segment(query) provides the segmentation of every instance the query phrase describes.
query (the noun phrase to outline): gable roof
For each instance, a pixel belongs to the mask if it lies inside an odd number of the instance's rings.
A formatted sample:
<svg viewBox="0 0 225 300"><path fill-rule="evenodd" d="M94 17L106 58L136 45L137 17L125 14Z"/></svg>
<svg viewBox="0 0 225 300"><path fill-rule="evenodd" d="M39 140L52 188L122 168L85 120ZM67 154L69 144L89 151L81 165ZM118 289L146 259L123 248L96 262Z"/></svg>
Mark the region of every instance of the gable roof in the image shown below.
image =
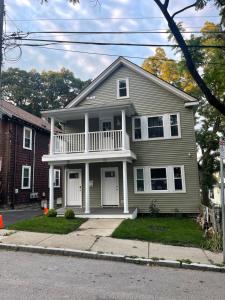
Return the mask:
<svg viewBox="0 0 225 300"><path fill-rule="evenodd" d="M48 131L50 131L50 125L47 121L32 114L14 105L13 104L3 100L0 100L0 111L2 112L3 116L4 114L11 118L14 117L24 121L42 129L44 129Z"/></svg>
<svg viewBox="0 0 225 300"><path fill-rule="evenodd" d="M123 57L119 57L107 68L96 78L75 98L66 106L66 108L70 108L77 105L84 99L88 96L88 94L94 90L97 86L101 84L103 80L104 80L111 75L110 74L120 67L125 66L131 70L137 73L153 82L165 89L178 96L182 99L189 104L186 106L189 106L196 105L197 99L191 96L183 91L161 79L128 60Z"/></svg>

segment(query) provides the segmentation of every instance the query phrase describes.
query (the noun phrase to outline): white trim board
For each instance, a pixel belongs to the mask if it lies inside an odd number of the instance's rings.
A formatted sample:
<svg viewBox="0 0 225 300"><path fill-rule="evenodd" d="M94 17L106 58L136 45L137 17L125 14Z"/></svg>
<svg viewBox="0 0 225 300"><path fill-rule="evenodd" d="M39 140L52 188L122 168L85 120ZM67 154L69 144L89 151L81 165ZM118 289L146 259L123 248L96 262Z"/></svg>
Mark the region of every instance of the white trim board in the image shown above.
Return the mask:
<svg viewBox="0 0 225 300"><path fill-rule="evenodd" d="M185 101L189 102L190 106L192 103L196 106L197 99L191 96L170 84L166 82L152 74L143 69L137 65L122 57L119 57L95 79L94 79L90 85L86 88L74 99L66 106L66 108L70 108L75 106L83 100L99 85L113 72L122 65L139 74L160 86L178 96L184 100Z"/></svg>

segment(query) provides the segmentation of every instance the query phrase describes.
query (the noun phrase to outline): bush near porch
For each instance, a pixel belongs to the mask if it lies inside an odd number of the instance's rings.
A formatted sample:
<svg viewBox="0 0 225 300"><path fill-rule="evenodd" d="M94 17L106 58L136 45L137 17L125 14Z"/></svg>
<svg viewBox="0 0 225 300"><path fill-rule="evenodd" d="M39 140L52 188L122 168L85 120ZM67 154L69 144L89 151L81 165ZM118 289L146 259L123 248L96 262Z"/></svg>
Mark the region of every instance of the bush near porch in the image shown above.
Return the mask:
<svg viewBox="0 0 225 300"><path fill-rule="evenodd" d="M154 217L146 216L144 217L138 217L137 219L133 220L128 219L123 221L120 226L116 228L112 235L114 238L143 240L152 242L156 242L164 244L177 245L181 246L204 247L205 242L205 238L203 236L203 232L195 220L191 218L165 217Z"/></svg>
<svg viewBox="0 0 225 300"><path fill-rule="evenodd" d="M8 226L8 229L23 231L39 232L44 233L63 234L67 234L79 228L81 224L82 224L88 219L81 219L77 218L71 219L66 219L62 217L55 217L39 216L26 220L24 220Z"/></svg>

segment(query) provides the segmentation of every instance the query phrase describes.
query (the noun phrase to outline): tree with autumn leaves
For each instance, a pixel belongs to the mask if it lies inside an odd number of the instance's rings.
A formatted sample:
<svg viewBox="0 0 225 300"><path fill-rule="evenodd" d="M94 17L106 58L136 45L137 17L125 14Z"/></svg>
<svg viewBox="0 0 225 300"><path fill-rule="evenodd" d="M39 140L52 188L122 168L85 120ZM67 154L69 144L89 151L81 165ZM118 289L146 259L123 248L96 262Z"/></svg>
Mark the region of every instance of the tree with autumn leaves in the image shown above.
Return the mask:
<svg viewBox="0 0 225 300"><path fill-rule="evenodd" d="M200 99L199 106L196 113L196 135L199 157L198 162L201 186L203 198L203 203L208 204L208 190L212 187L215 182L214 174L219 170L219 159L218 144L219 138L225 134L225 117L215 108L208 103L205 96L199 88L186 67L183 56L177 61L167 58L164 49L157 48L154 55L145 60L142 67L153 74ZM220 49L212 48L200 48L192 54L197 67L203 79L214 95L218 98L221 103L225 104L225 82L224 78L225 70L224 52ZM225 45L225 41L223 33L220 34L221 26L207 21L201 30L201 34L197 36L193 35L185 42L188 44L210 44Z"/></svg>

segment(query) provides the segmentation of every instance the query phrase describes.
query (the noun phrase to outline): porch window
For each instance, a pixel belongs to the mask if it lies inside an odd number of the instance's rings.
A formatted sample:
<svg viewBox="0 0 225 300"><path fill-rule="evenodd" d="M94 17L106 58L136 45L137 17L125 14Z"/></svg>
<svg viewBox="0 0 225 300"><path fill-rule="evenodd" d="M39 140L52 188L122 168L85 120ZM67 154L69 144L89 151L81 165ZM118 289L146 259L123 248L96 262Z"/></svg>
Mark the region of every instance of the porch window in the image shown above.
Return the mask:
<svg viewBox="0 0 225 300"><path fill-rule="evenodd" d="M117 82L117 96L118 100L120 98L128 98L129 96L129 82L128 78L124 78L126 79L119 79Z"/></svg>
<svg viewBox="0 0 225 300"><path fill-rule="evenodd" d="M155 117L148 117L148 138L157 138L164 137L163 119L163 116L157 116Z"/></svg>
<svg viewBox="0 0 225 300"><path fill-rule="evenodd" d="M22 181L21 188L24 189L30 189L31 181L31 166L22 166Z"/></svg>
<svg viewBox="0 0 225 300"><path fill-rule="evenodd" d="M60 169L54 169L54 186L55 188L59 188L60 186Z"/></svg>
<svg viewBox="0 0 225 300"><path fill-rule="evenodd" d="M141 139L142 138L141 123L141 118L135 118L134 121L134 139L137 140Z"/></svg>
<svg viewBox="0 0 225 300"><path fill-rule="evenodd" d="M178 120L178 116L177 114L173 114L171 115L170 116L170 123L171 137L175 137L179 135Z"/></svg>
<svg viewBox="0 0 225 300"><path fill-rule="evenodd" d="M27 127L24 127L23 132L23 148L25 149L32 150L32 129Z"/></svg>
<svg viewBox="0 0 225 300"><path fill-rule="evenodd" d="M150 168L151 186L151 190L167 190L167 175L166 168Z"/></svg>
<svg viewBox="0 0 225 300"><path fill-rule="evenodd" d="M142 168L137 168L136 171L136 191L139 192L143 192L144 190L144 169Z"/></svg>

